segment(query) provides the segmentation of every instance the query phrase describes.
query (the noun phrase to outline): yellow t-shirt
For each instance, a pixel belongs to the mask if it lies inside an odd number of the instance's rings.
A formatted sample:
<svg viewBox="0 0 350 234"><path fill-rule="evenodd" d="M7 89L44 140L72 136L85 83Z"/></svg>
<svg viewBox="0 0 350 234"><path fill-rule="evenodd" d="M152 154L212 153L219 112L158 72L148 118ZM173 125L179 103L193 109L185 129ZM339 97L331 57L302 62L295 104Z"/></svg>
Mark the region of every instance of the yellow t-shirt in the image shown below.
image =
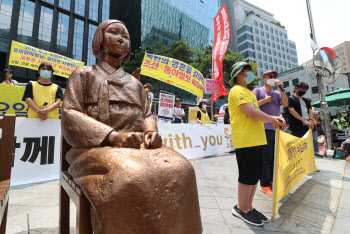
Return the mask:
<svg viewBox="0 0 350 234"><path fill-rule="evenodd" d="M241 104L249 103L253 104L255 108L260 110L255 94L251 91L239 85L235 85L231 90L229 94L228 106L229 108L231 128L232 129L231 136L234 148L236 149L256 146L263 145L267 144L264 125L263 122L253 119L247 116L240 107Z"/></svg>
<svg viewBox="0 0 350 234"><path fill-rule="evenodd" d="M201 115L201 120L203 124L211 124L210 117L209 119L208 112L205 113L201 110L200 109Z"/></svg>

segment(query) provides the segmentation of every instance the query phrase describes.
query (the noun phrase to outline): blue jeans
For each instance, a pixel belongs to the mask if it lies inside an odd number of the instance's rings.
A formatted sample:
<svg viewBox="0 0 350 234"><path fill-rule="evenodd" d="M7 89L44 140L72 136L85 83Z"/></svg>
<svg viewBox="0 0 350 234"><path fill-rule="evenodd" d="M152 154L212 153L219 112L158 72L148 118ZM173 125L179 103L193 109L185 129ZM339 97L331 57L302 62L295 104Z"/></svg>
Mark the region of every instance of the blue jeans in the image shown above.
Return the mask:
<svg viewBox="0 0 350 234"><path fill-rule="evenodd" d="M312 132L313 136L314 150L314 154L316 154L314 155L319 154L318 147L317 135L318 136L316 125Z"/></svg>

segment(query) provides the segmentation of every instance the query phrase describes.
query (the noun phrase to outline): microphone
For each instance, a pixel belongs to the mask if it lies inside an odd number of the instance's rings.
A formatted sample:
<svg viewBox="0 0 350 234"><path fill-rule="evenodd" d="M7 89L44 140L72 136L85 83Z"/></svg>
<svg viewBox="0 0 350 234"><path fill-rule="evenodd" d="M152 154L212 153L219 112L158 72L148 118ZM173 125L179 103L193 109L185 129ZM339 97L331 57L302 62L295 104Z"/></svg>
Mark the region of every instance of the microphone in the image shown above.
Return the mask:
<svg viewBox="0 0 350 234"><path fill-rule="evenodd" d="M279 89L283 92L285 92L285 90L282 86L278 86Z"/></svg>

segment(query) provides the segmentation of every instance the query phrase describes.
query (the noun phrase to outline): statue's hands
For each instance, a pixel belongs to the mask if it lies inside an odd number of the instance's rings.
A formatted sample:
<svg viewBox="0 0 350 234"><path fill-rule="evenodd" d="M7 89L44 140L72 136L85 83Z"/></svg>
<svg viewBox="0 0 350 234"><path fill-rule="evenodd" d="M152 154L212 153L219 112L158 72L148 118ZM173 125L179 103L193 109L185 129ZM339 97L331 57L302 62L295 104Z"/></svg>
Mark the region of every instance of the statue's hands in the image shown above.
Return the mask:
<svg viewBox="0 0 350 234"><path fill-rule="evenodd" d="M148 132L144 137L144 144L145 148L150 149L160 148L162 145L162 139L160 135L156 132Z"/></svg>
<svg viewBox="0 0 350 234"><path fill-rule="evenodd" d="M110 133L108 137L108 141L112 147L113 146L119 148L131 148L140 149L140 147L143 141L142 140L143 133L139 132L131 132L119 133L114 131Z"/></svg>

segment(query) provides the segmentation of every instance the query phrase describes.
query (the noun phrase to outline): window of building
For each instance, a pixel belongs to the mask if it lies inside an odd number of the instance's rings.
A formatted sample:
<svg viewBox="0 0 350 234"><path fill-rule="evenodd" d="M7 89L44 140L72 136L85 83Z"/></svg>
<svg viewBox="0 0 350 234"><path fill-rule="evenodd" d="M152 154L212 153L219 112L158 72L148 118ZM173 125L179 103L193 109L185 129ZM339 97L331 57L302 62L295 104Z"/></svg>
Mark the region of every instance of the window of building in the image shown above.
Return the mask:
<svg viewBox="0 0 350 234"><path fill-rule="evenodd" d="M280 43L279 42L279 38L276 37L276 42Z"/></svg>
<svg viewBox="0 0 350 234"><path fill-rule="evenodd" d="M285 44L284 43L283 39L279 40L281 41L281 44Z"/></svg>
<svg viewBox="0 0 350 234"><path fill-rule="evenodd" d="M103 0L102 5L102 22L106 20L110 19L110 0Z"/></svg>
<svg viewBox="0 0 350 234"><path fill-rule="evenodd" d="M265 44L265 39L261 39L261 42L264 46Z"/></svg>
<svg viewBox="0 0 350 234"><path fill-rule="evenodd" d="M343 46L340 46L340 50L343 50Z"/></svg>
<svg viewBox="0 0 350 234"><path fill-rule="evenodd" d="M256 37L256 42L260 43L260 41L259 37Z"/></svg>
<svg viewBox="0 0 350 234"><path fill-rule="evenodd" d="M270 33L273 33L273 28L270 28Z"/></svg>
<svg viewBox="0 0 350 234"><path fill-rule="evenodd" d="M286 59L285 54L283 54L283 59Z"/></svg>
<svg viewBox="0 0 350 234"><path fill-rule="evenodd" d="M75 0L75 13L80 15L85 16L85 0Z"/></svg>
<svg viewBox="0 0 350 234"><path fill-rule="evenodd" d="M259 26L262 30L263 28L263 24L261 23L259 23Z"/></svg>
<svg viewBox="0 0 350 234"><path fill-rule="evenodd" d="M57 49L59 52L59 53L63 55L68 56L68 41L69 23L69 16L65 14L61 13L59 13L58 23L57 36Z"/></svg>
<svg viewBox="0 0 350 234"><path fill-rule="evenodd" d="M244 43L237 48L239 49L237 50L242 51L249 48L253 50L254 50L254 44L249 42L246 42Z"/></svg>
<svg viewBox="0 0 350 234"><path fill-rule="evenodd" d="M258 54L258 59L260 59L261 61L262 57L261 54Z"/></svg>
<svg viewBox="0 0 350 234"><path fill-rule="evenodd" d="M271 55L271 51L272 50L268 49L268 54Z"/></svg>
<svg viewBox="0 0 350 234"><path fill-rule="evenodd" d="M289 86L289 81L285 81L284 83L283 81L284 88L288 88Z"/></svg>
<svg viewBox="0 0 350 234"><path fill-rule="evenodd" d="M272 36L270 37L273 42L274 40L274 36L270 35Z"/></svg>
<svg viewBox="0 0 350 234"><path fill-rule="evenodd" d="M282 46L281 48L284 53L284 47Z"/></svg>
<svg viewBox="0 0 350 234"><path fill-rule="evenodd" d="M273 66L271 65L269 65L269 69L272 70L273 70Z"/></svg>
<svg viewBox="0 0 350 234"><path fill-rule="evenodd" d="M286 41L285 40L285 45L288 46L288 42Z"/></svg>
<svg viewBox="0 0 350 234"><path fill-rule="evenodd" d="M276 51L273 51L273 55L276 56Z"/></svg>
<svg viewBox="0 0 350 234"><path fill-rule="evenodd" d="M89 30L88 47L88 52L87 65L97 64L96 63L96 59L94 55L93 56L92 45L92 39L95 32L97 28L97 26L92 24L89 24Z"/></svg>
<svg viewBox="0 0 350 234"><path fill-rule="evenodd" d="M286 67L287 66L286 62L283 62L284 66Z"/></svg>
<svg viewBox="0 0 350 234"><path fill-rule="evenodd" d="M259 30L257 29L255 29L255 34L259 34Z"/></svg>
<svg viewBox="0 0 350 234"><path fill-rule="evenodd" d="M278 45L277 44L277 49L280 50L280 46Z"/></svg>
<svg viewBox="0 0 350 234"><path fill-rule="evenodd" d="M73 49L72 53L73 55L73 59L75 59L79 61L82 61L83 47L83 43L84 25L84 21L78 19L74 19L74 28L73 45Z"/></svg>
<svg viewBox="0 0 350 234"><path fill-rule="evenodd" d="M259 68L263 68L263 67L262 63L259 63Z"/></svg>
<svg viewBox="0 0 350 234"><path fill-rule="evenodd" d="M270 41L267 41L267 46L270 46Z"/></svg>
<svg viewBox="0 0 350 234"><path fill-rule="evenodd" d="M98 10L97 10L99 7L99 0L90 0L89 7L89 18L95 21L98 21Z"/></svg>
<svg viewBox="0 0 350 234"><path fill-rule="evenodd" d="M265 54L266 52L266 48L264 47L262 47L262 50Z"/></svg>
<svg viewBox="0 0 350 234"><path fill-rule="evenodd" d="M59 7L66 9L66 10L70 10L70 2L72 1L68 0L59 0Z"/></svg>
<svg viewBox="0 0 350 234"><path fill-rule="evenodd" d="M269 38L269 34L267 32L265 35L268 40Z"/></svg>
<svg viewBox="0 0 350 234"><path fill-rule="evenodd" d="M292 80L292 85L295 86L298 82L299 84L299 82L298 78Z"/></svg>
<svg viewBox="0 0 350 234"><path fill-rule="evenodd" d="M275 35L279 36L278 35L278 32L275 28Z"/></svg>
<svg viewBox="0 0 350 234"><path fill-rule="evenodd" d="M263 57L265 62L266 60L267 62L267 56L264 55Z"/></svg>
<svg viewBox="0 0 350 234"><path fill-rule="evenodd" d="M254 26L258 26L258 25L257 21L254 21Z"/></svg>
<svg viewBox="0 0 350 234"><path fill-rule="evenodd" d="M247 50L249 51L246 51L243 53L242 54L244 58L249 58L247 57L255 58L255 53L251 51Z"/></svg>
<svg viewBox="0 0 350 234"><path fill-rule="evenodd" d="M253 36L249 34L245 33L247 34L244 34L237 39L239 40L237 40L239 44L244 41L248 40L253 41Z"/></svg>
<svg viewBox="0 0 350 234"><path fill-rule="evenodd" d="M296 56L297 56L297 52L293 50L290 50L290 54Z"/></svg>
<svg viewBox="0 0 350 234"><path fill-rule="evenodd" d="M275 48L275 43L272 43L272 48Z"/></svg>
<svg viewBox="0 0 350 234"><path fill-rule="evenodd" d="M268 65L266 64L264 64L264 68L267 70L268 69Z"/></svg>
<svg viewBox="0 0 350 234"><path fill-rule="evenodd" d="M336 88L332 87L332 91L335 91L335 89Z"/></svg>
<svg viewBox="0 0 350 234"><path fill-rule="evenodd" d="M281 58L281 53L278 53L278 58Z"/></svg>
<svg viewBox="0 0 350 234"><path fill-rule="evenodd" d="M284 33L284 38L287 39L287 35L285 34Z"/></svg>
<svg viewBox="0 0 350 234"><path fill-rule="evenodd" d="M248 15L248 11L246 10L244 10L244 13L245 19Z"/></svg>
<svg viewBox="0 0 350 234"><path fill-rule="evenodd" d="M268 59L271 64L272 62L272 58L270 56L269 59Z"/></svg>
<svg viewBox="0 0 350 234"><path fill-rule="evenodd" d="M288 64L288 68L291 68L291 64L289 62Z"/></svg>
<svg viewBox="0 0 350 234"><path fill-rule="evenodd" d="M38 43L38 47L45 50L50 50L51 46L51 38L52 24L53 14L53 10L43 6L41 6L41 10L39 28Z"/></svg>
<svg viewBox="0 0 350 234"><path fill-rule="evenodd" d="M18 32L17 39L18 41L26 44L30 44L31 42L33 28L34 16L35 7L35 3L32 2L28 0L22 0L21 2L19 20L17 34ZM0 15L1 19L1 28L3 28L0 32L0 38L3 38L0 42L1 51L7 51L7 39L5 42L4 38L8 38L8 34L5 36L1 35L7 31L9 33L11 18L12 8L11 6L11 12L6 12L2 5L1 7ZM5 50L1 50L3 46ZM3 45L4 42L4 47Z"/></svg>
<svg viewBox="0 0 350 234"><path fill-rule="evenodd" d="M268 30L268 26L266 24L264 27L267 32Z"/></svg>
<svg viewBox="0 0 350 234"><path fill-rule="evenodd" d="M258 44L256 47L258 51L261 51L261 48Z"/></svg>
<svg viewBox="0 0 350 234"><path fill-rule="evenodd" d="M280 37L282 37L282 32L279 32Z"/></svg>
<svg viewBox="0 0 350 234"><path fill-rule="evenodd" d="M274 63L277 64L277 59L274 59Z"/></svg>
<svg viewBox="0 0 350 234"><path fill-rule="evenodd" d="M53 5L54 4L54 0L42 0L49 3Z"/></svg>
<svg viewBox="0 0 350 234"><path fill-rule="evenodd" d="M279 65L283 66L282 65L282 61L280 60L279 60Z"/></svg>
<svg viewBox="0 0 350 234"><path fill-rule="evenodd" d="M239 35L245 32L249 32L252 33L253 31L252 32L252 27L251 27L247 25L243 25L242 27L237 30L237 35Z"/></svg>
<svg viewBox="0 0 350 234"><path fill-rule="evenodd" d="M329 91L329 86L326 86L327 94Z"/></svg>
<svg viewBox="0 0 350 234"><path fill-rule="evenodd" d="M315 87L312 87L312 94L320 93L319 92L318 87L317 86L313 86Z"/></svg>
<svg viewBox="0 0 350 234"><path fill-rule="evenodd" d="M264 37L264 32L262 31L260 31L260 36Z"/></svg>
<svg viewBox="0 0 350 234"><path fill-rule="evenodd" d="M286 52L289 53L289 49L286 48Z"/></svg>

